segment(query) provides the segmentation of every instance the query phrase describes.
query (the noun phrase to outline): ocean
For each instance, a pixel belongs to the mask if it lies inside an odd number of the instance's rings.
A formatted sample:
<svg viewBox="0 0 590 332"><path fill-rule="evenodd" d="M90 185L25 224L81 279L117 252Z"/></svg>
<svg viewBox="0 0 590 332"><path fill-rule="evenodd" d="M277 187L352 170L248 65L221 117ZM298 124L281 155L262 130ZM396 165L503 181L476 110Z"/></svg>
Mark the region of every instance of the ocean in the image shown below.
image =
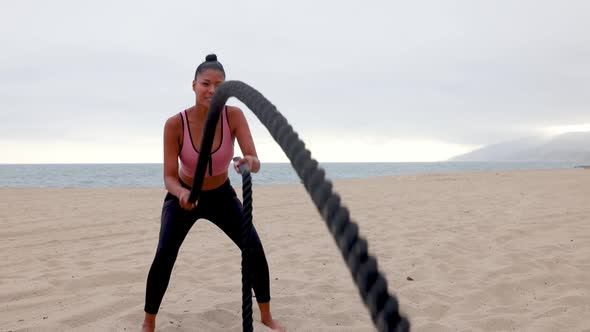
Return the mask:
<svg viewBox="0 0 590 332"><path fill-rule="evenodd" d="M163 187L162 164L0 164L0 188L69 188L142 187ZM327 178L332 180L408 174L424 174L481 171L492 171L534 169L555 169L572 168L578 165L570 163L550 162L398 162L394 163L319 163L326 172ZM253 185L278 184L288 184L301 183L290 163L264 163L259 173L253 174ZM230 181L235 185L241 185L241 176L230 168Z"/></svg>

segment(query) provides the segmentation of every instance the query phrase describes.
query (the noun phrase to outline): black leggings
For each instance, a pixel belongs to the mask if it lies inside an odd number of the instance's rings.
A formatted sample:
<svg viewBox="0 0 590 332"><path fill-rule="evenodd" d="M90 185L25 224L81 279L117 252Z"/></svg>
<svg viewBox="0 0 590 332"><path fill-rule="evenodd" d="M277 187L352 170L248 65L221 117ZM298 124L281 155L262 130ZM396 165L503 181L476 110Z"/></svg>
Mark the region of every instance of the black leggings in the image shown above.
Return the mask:
<svg viewBox="0 0 590 332"><path fill-rule="evenodd" d="M251 260L250 264L253 275L252 285L255 293L257 302L261 303L270 302L269 270L262 244L254 227L249 235L244 239L239 235L242 222L242 205L228 180L218 188L202 192L195 208L190 211L185 210L180 207L178 198L168 192L163 203L159 241L156 254L150 269L147 280L145 305L144 311L153 315L157 313L168 285L173 267L182 242L197 219L203 218L212 222L228 235L239 248L243 249L246 245L251 248Z"/></svg>

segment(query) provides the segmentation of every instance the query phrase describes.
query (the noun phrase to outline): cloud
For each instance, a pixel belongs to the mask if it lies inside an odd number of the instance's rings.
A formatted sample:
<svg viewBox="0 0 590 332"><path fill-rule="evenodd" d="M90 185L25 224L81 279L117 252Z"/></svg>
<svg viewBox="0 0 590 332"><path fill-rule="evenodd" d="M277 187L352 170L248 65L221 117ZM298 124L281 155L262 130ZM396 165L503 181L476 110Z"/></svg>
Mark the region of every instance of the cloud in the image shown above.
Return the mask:
<svg viewBox="0 0 590 332"><path fill-rule="evenodd" d="M258 89L274 103L299 132L325 137L387 138L391 142L437 142L454 146L478 146L528 135L544 127L590 123L588 108L590 101L590 22L585 18L590 9L589 1L517 1L422 1L406 3L373 0L368 3L342 1L324 2L300 1L295 3L220 1L206 4L179 0L164 6L156 1L86 3L63 1L9 1L0 15L0 41L6 51L0 53L0 140L30 142L53 140L102 144L110 139L123 142L138 136L160 141L164 120L192 104L194 99L190 86L194 69L207 53L216 52L228 71L228 78L243 80ZM254 137L264 137L265 129L248 113Z"/></svg>

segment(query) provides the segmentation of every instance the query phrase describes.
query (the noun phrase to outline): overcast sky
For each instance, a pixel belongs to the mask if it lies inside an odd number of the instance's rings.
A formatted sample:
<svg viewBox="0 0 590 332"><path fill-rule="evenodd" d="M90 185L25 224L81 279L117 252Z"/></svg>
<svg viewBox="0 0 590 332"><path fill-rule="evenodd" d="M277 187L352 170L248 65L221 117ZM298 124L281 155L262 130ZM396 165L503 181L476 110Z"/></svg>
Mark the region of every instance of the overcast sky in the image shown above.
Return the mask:
<svg viewBox="0 0 590 332"><path fill-rule="evenodd" d="M59 1L2 1L0 28L0 163L119 162L162 162L162 128L166 119L195 103L191 85L195 69L208 53L216 53L225 67L228 79L244 81L259 90L279 108L319 161L438 161L485 145L538 133L550 127L590 128L590 1L472 1L269 1ZM250 111L244 108L262 161L287 161L282 153ZM244 106L233 98L229 104Z"/></svg>

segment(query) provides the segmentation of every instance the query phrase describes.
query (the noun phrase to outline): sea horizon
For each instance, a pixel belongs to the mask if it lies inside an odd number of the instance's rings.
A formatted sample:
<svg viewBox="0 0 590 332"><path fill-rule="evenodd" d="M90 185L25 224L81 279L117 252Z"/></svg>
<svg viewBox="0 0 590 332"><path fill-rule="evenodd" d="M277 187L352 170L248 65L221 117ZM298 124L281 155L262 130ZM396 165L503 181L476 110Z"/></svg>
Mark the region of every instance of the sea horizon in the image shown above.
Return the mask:
<svg viewBox="0 0 590 332"><path fill-rule="evenodd" d="M38 164L0 164L0 188L73 188L148 187L163 187L162 173L164 168L162 163L40 163ZM570 162L458 162L445 161L441 162L319 162L319 166L324 169L329 180L364 178L410 174L427 174L480 171L496 171L533 169L556 169L573 168L580 165ZM253 183L262 185L267 184L296 184L302 182L289 162L267 162L262 165L260 172L253 174ZM229 180L235 185L241 185L241 176L229 168Z"/></svg>

